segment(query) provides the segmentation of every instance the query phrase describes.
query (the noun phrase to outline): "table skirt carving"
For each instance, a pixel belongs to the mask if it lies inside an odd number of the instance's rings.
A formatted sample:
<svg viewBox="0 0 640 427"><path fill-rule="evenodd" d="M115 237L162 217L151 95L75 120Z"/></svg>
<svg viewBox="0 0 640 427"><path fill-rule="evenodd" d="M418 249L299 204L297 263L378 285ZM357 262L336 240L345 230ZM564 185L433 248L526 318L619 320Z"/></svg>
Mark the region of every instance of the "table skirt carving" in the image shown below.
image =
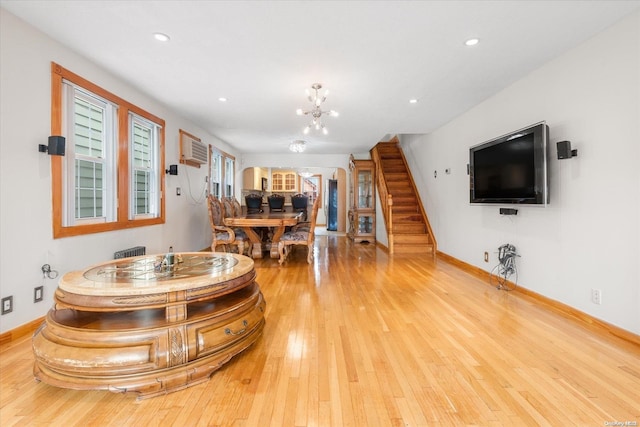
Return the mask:
<svg viewBox="0 0 640 427"><path fill-rule="evenodd" d="M88 280L87 271L64 276L55 294L55 304L33 337L34 375L39 380L58 387L86 390L94 389L137 393L139 398L150 397L182 389L207 380L213 372L252 344L261 336L264 326L265 301L255 278L252 259L234 254L190 253L180 255L188 260L217 259L241 262L215 274L204 274L195 267L196 274L181 271L162 283L151 280L145 291L145 282L133 281L131 286L123 286L117 279L101 287L99 280ZM154 257L135 257L127 260L149 259Z"/></svg>

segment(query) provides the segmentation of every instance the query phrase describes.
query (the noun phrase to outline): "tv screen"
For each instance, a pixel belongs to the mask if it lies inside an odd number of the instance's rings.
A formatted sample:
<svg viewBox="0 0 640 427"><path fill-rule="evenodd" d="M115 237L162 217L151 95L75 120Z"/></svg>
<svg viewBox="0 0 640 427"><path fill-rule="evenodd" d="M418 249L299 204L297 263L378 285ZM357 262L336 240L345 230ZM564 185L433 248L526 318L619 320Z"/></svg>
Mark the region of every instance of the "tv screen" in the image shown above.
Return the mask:
<svg viewBox="0 0 640 427"><path fill-rule="evenodd" d="M470 148L470 202L481 204L548 204L548 189L547 156L548 126L541 122Z"/></svg>

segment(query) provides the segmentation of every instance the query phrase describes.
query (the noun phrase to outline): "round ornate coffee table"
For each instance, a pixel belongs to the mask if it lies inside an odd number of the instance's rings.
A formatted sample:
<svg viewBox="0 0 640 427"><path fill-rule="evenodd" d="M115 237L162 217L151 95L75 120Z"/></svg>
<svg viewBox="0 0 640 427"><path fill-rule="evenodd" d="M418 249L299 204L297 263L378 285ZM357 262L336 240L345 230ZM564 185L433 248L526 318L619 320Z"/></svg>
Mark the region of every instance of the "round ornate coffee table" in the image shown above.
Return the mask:
<svg viewBox="0 0 640 427"><path fill-rule="evenodd" d="M265 302L255 278L254 264L250 258L235 254L193 252L128 258L96 265L84 271L70 272L62 277L54 297L54 305L33 338L33 349L35 357L34 374L38 380L56 386L75 389L99 389L117 392L133 392L144 398L182 389L207 380L215 370L256 341L263 331Z"/></svg>

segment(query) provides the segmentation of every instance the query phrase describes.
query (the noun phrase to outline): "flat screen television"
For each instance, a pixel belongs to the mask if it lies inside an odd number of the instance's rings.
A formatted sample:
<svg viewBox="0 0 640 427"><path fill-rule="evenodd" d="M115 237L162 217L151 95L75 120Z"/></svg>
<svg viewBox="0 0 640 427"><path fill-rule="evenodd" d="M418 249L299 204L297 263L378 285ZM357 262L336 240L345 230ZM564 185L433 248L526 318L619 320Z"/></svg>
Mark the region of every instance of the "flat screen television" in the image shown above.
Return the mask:
<svg viewBox="0 0 640 427"><path fill-rule="evenodd" d="M548 127L544 121L488 141L470 148L470 204L504 204L545 205L549 202L548 179Z"/></svg>

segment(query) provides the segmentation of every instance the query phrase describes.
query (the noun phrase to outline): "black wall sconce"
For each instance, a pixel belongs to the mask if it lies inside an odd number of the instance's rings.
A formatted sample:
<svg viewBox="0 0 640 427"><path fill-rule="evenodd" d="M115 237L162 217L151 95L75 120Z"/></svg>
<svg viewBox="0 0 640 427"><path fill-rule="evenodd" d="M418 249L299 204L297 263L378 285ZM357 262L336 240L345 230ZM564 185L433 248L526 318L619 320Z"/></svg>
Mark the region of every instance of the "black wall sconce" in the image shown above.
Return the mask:
<svg viewBox="0 0 640 427"><path fill-rule="evenodd" d="M178 165L174 164L175 165L169 165L169 169L166 169L165 172L166 174L173 175L178 175Z"/></svg>
<svg viewBox="0 0 640 427"><path fill-rule="evenodd" d="M557 159L568 159L574 157L576 157L578 152L577 149L571 149L571 141L558 141L557 144Z"/></svg>
<svg viewBox="0 0 640 427"><path fill-rule="evenodd" d="M49 136L48 141L48 145L39 144L39 152L47 153L50 155L54 155L65 156L65 137L61 136Z"/></svg>

